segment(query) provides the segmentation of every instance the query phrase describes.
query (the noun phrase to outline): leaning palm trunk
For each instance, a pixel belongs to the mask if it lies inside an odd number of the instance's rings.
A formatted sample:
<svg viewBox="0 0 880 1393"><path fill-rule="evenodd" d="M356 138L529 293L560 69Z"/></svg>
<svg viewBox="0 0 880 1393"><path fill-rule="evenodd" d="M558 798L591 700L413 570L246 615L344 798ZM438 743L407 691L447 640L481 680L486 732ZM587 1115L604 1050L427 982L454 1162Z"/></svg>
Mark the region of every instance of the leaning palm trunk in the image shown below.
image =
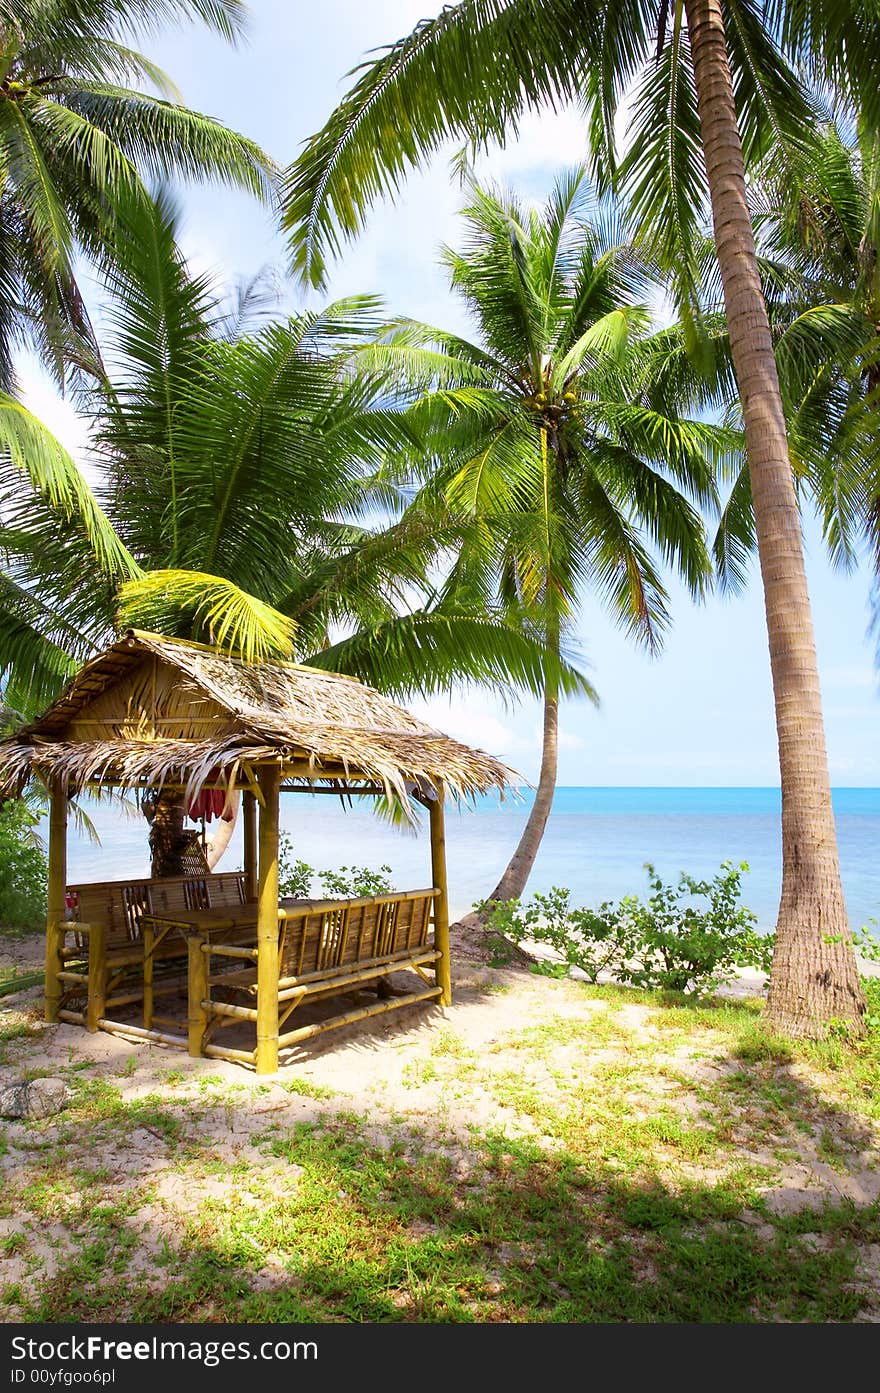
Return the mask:
<svg viewBox="0 0 880 1393"><path fill-rule="evenodd" d="M820 1036L832 1019L844 1019L853 1031L862 1031L865 1003L858 976L840 877L815 647L799 517L788 452L787 435L768 318L760 286L728 56L719 0L685 0L720 272L723 284L733 360L742 402L758 548L764 591L777 726L782 792L783 882L767 1012L772 1024L792 1035Z"/></svg>
<svg viewBox="0 0 880 1393"><path fill-rule="evenodd" d="M521 896L533 868L551 810L556 785L558 764L558 684L548 682L545 688L544 704L542 758L535 799L517 848L489 900L494 901L507 901ZM555 635L548 633L547 646L557 657L559 652L558 630Z"/></svg>
<svg viewBox="0 0 880 1393"><path fill-rule="evenodd" d="M207 861L208 867L212 872L228 849L236 824L241 804L241 793L237 791L231 795L229 805L230 816L228 820L224 819L220 820L216 831L211 838L207 851Z"/></svg>

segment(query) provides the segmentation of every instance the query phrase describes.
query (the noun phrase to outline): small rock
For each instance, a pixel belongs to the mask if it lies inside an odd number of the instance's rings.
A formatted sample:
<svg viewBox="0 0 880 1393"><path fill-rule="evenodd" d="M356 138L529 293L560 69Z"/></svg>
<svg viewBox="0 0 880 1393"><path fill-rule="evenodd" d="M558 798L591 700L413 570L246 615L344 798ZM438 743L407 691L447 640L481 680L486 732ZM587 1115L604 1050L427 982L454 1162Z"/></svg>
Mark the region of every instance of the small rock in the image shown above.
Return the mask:
<svg viewBox="0 0 880 1393"><path fill-rule="evenodd" d="M39 1078L31 1081L20 1081L0 1088L0 1116L12 1119L42 1119L60 1111L69 1104L71 1093L69 1086L61 1078Z"/></svg>

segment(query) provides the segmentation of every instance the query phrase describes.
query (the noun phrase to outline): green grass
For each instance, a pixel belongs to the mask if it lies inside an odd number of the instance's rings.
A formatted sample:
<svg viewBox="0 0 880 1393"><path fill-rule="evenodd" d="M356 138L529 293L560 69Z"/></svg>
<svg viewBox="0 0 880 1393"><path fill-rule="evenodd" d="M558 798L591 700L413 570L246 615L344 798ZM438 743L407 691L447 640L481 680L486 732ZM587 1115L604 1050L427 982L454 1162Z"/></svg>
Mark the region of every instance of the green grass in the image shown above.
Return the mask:
<svg viewBox="0 0 880 1393"><path fill-rule="evenodd" d="M0 999L12 998L20 992L36 986L41 986L44 980L44 970L35 970L22 971L15 967L2 967L0 971Z"/></svg>
<svg viewBox="0 0 880 1393"><path fill-rule="evenodd" d="M288 1080L281 1085L285 1091L293 1096L299 1096L321 1101L329 1100L337 1096L337 1091L327 1086L314 1081L303 1078Z"/></svg>
<svg viewBox="0 0 880 1393"><path fill-rule="evenodd" d="M616 1179L569 1151L549 1158L535 1145L486 1136L477 1177L463 1187L448 1157L366 1145L345 1128L308 1126L270 1145L268 1154L296 1172L275 1171L269 1181L252 1180L251 1202L243 1205L240 1195L207 1200L168 1259L162 1290L145 1296L125 1287L133 1320L189 1320L208 1312L214 1320L319 1321L661 1321L848 1320L863 1304L854 1283L859 1242L874 1240L880 1220L877 1207L812 1216L809 1231L782 1221L764 1238L741 1218L743 1195L735 1186L691 1186L673 1192L657 1183L640 1185ZM108 1283L100 1265L109 1260L123 1278L126 1247L120 1240L118 1211L106 1211L102 1231L71 1270L55 1280L30 1318L42 1319L51 1306L79 1319L107 1315ZM836 1242L819 1251L808 1241L820 1228ZM275 1272L276 1284L254 1288L256 1270Z"/></svg>
<svg viewBox="0 0 880 1393"><path fill-rule="evenodd" d="M151 1094L132 1092L142 1055L135 1050L111 1077L74 1059L62 1070L75 1092L69 1110L46 1123L9 1124L5 1141L21 1154L0 1204L10 1230L0 1242L0 1293L8 1319L93 1321L838 1322L878 1312L861 1264L880 1240L880 1204L842 1203L834 1187L798 1212L778 1212L771 1199L793 1168L817 1162L844 1180L872 1157L880 1163L876 1131L880 1030L856 1046L838 1037L820 1045L790 1044L762 1029L759 1004L718 1000L695 1003L666 995L548 981L545 1013L478 1049L452 1026L420 1036L400 1069L407 1091L387 1097L365 1054L362 1075L346 1079L346 1094L292 1071L281 1084L291 1103L275 1105L279 1087L168 1068ZM24 1031L10 1037L23 1063L39 1065L39 1038ZM120 1168L128 1145L153 1164ZM299 1097L323 1103L304 1124ZM39 1242L50 1243L52 1261L41 1259ZM272 1094L269 1117L255 1110Z"/></svg>
<svg viewBox="0 0 880 1393"><path fill-rule="evenodd" d="M6 1022L0 1020L0 1044L5 1044L12 1041L28 1037L38 1033L38 1028L23 1018Z"/></svg>
<svg viewBox="0 0 880 1393"><path fill-rule="evenodd" d="M5 1066L11 1063L16 1056L16 1047L19 1042L39 1036L41 1028L35 1021L22 1012L7 1008L0 1011L0 1066Z"/></svg>

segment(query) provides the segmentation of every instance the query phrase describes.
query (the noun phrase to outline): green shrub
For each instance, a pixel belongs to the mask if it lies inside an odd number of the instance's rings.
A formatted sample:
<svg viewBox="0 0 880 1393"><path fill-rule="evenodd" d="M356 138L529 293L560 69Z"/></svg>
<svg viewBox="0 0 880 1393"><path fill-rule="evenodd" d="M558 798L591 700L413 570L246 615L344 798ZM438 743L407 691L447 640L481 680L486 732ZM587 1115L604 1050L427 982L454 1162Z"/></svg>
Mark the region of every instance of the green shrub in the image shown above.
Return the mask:
<svg viewBox="0 0 880 1393"><path fill-rule="evenodd" d="M280 832L278 842L279 896L286 898L306 899L311 897L311 889L314 871L307 863L294 857L292 840L288 834Z"/></svg>
<svg viewBox="0 0 880 1393"><path fill-rule="evenodd" d="M875 1042L880 1040L880 978L874 977L862 977L861 982L866 997L866 1010L865 1023L870 1036Z"/></svg>
<svg viewBox="0 0 880 1393"><path fill-rule="evenodd" d="M633 945L624 925L616 919L613 905L605 903L596 911L572 906L569 889L554 887L546 894L536 893L529 902L514 900L474 907L480 910L490 909L487 924L491 942L499 942L498 955L500 960L500 945L505 939L517 944L528 940L548 946L562 959L563 971L576 966L594 983L603 970L617 972ZM537 969L549 975L558 976L558 964L539 964Z"/></svg>
<svg viewBox="0 0 880 1393"><path fill-rule="evenodd" d="M774 943L773 936L757 934L755 915L739 903L742 871L749 870L746 862L737 867L726 861L712 881L698 881L683 872L676 886L665 886L651 864L646 865L652 894L645 905L633 896L629 904L630 920L637 942L635 955L638 966L624 970L624 979L633 984L683 991L712 987L731 977L736 968L751 967L769 973ZM690 903L697 898L705 902L700 905Z"/></svg>
<svg viewBox="0 0 880 1393"><path fill-rule="evenodd" d="M320 882L324 895L329 898L350 898L391 893L394 889L389 879L392 868L385 864L375 871L367 867L344 866L336 870L316 871L307 863L294 857L292 840L288 834L280 833L279 838L279 896L301 899L313 898L313 883L316 878Z"/></svg>
<svg viewBox="0 0 880 1393"><path fill-rule="evenodd" d="M594 983L603 970L628 985L685 992L711 989L731 977L736 968L751 967L769 972L774 940L772 936L757 934L755 914L740 904L741 873L749 867L725 862L712 881L699 881L682 872L676 885L666 885L649 862L646 867L651 894L646 901L628 895L615 904L607 900L596 909L572 907L568 889L553 888L547 895L536 894L527 905L519 901L489 905L489 931L518 943L528 940L549 946L568 968L577 967Z"/></svg>
<svg viewBox="0 0 880 1393"><path fill-rule="evenodd" d="M323 871L318 873L318 877L327 896L334 898L351 898L392 893L394 888L389 878L393 869L387 865L383 865L376 871L366 867L342 866L336 871Z"/></svg>
<svg viewBox="0 0 880 1393"><path fill-rule="evenodd" d="M871 962L880 963L880 939L876 936L879 922L875 919L870 919L867 924L854 931L852 936L854 949L858 956ZM873 926L873 934L869 926Z"/></svg>
<svg viewBox="0 0 880 1393"><path fill-rule="evenodd" d="M26 803L11 799L0 807L0 924L11 927L35 929L45 924L47 891L47 857L36 832L39 818Z"/></svg>

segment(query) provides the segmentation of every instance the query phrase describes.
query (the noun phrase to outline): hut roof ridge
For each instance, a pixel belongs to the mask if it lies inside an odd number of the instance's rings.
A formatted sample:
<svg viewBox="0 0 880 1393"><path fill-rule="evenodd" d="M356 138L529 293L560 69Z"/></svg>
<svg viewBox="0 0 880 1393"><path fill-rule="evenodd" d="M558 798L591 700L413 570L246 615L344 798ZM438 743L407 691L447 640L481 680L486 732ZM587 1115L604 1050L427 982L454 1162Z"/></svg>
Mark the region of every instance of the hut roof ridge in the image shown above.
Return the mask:
<svg viewBox="0 0 880 1393"><path fill-rule="evenodd" d="M490 755L447 736L356 678L270 658L254 664L206 645L132 629L83 666L48 710L0 744L0 790L19 791L33 778L65 777L77 791L99 782L129 787L182 782L191 792L213 778L236 779L244 765L279 761L316 782L360 777L381 783L389 792L406 793L414 785L446 785L455 796L469 796L518 782L518 775ZM155 671L166 672L165 686L156 697ZM119 705L114 707L113 688L121 687ZM181 675L179 681L167 679L168 668ZM165 667L150 665L150 655Z"/></svg>

